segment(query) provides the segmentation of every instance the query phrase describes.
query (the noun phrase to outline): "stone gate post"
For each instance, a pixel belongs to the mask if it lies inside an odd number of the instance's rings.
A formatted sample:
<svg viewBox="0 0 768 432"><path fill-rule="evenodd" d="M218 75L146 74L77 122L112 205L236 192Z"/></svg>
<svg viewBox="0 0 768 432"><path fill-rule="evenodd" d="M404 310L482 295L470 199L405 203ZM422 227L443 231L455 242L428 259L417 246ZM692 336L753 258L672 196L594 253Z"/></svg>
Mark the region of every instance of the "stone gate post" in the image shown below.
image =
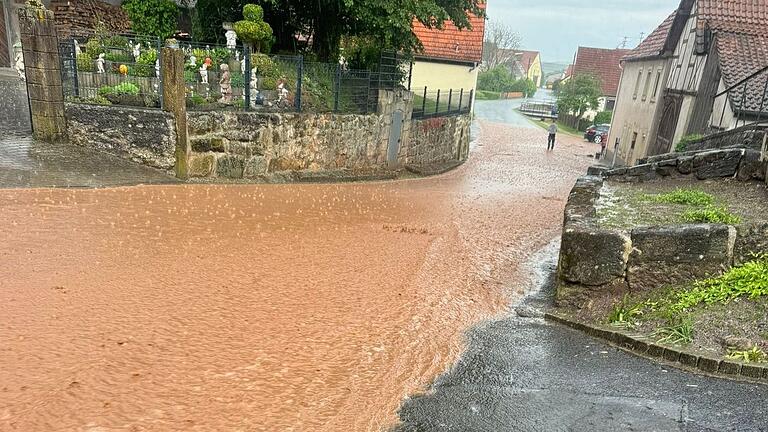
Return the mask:
<svg viewBox="0 0 768 432"><path fill-rule="evenodd" d="M185 54L180 48L178 42L170 38L162 50L161 60L162 64L163 104L163 109L173 114L176 127L176 154L175 173L177 178L185 180L189 178L188 165L191 150L188 138L188 123L186 105L186 87L184 77Z"/></svg>
<svg viewBox="0 0 768 432"><path fill-rule="evenodd" d="M66 139L66 124L60 59L53 12L47 9L38 1L29 1L26 6L19 9L19 21L28 93L30 102L33 136L37 139L50 142L62 141Z"/></svg>

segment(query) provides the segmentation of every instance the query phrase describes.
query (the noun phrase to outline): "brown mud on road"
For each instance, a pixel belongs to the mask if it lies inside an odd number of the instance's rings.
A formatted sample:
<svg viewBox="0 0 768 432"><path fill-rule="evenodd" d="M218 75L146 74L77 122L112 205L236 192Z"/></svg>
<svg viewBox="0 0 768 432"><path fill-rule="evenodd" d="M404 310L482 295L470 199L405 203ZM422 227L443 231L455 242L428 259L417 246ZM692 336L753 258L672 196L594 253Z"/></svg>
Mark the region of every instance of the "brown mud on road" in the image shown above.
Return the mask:
<svg viewBox="0 0 768 432"><path fill-rule="evenodd" d="M560 232L565 196L590 163L594 146L574 140L561 142L555 154L545 155L545 133L536 129L515 129L481 121L481 133L468 163L454 172L432 179L369 184L230 186L162 186L91 190L0 190L0 431L74 430L170 430L359 431L384 429L396 422L396 412L403 397L423 389L459 356L466 328L504 311L510 300L524 294L525 276L518 273L518 265Z"/></svg>

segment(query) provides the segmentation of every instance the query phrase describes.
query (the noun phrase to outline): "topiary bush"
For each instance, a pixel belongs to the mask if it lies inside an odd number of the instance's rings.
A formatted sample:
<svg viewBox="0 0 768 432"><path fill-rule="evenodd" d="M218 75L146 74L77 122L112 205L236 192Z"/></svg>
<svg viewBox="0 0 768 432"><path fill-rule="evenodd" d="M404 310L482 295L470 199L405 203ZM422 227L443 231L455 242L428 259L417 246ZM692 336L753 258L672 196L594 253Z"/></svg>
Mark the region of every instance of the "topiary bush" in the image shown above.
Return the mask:
<svg viewBox="0 0 768 432"><path fill-rule="evenodd" d="M92 72L95 70L95 66L94 59L87 52L83 52L77 55L77 70L83 72Z"/></svg>
<svg viewBox="0 0 768 432"><path fill-rule="evenodd" d="M259 53L263 45L267 44L272 39L273 31L270 25L263 21L263 7L253 4L246 4L243 9L243 15L245 19L234 23L234 29L240 39L247 43L252 44L254 49Z"/></svg>

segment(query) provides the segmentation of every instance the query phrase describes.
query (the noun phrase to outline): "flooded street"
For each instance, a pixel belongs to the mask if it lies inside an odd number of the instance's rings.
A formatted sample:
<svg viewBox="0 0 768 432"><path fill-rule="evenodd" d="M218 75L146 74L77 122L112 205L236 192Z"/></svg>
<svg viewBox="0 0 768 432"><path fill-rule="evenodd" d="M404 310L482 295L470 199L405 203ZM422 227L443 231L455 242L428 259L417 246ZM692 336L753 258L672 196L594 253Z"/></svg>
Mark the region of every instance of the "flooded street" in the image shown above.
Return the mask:
<svg viewBox="0 0 768 432"><path fill-rule="evenodd" d="M478 103L477 135L468 163L451 173L436 178L364 184L316 185L166 185L100 189L0 189L0 340L0 431L161 431L380 431L392 426L403 397L425 390L435 377L450 367L464 349L464 334L471 326L504 312L509 302L525 293L527 277L519 266L560 233L565 198L574 182L593 161L594 145L563 136L555 153L546 155L546 133L517 119L503 124L481 119L514 118L509 102Z"/></svg>

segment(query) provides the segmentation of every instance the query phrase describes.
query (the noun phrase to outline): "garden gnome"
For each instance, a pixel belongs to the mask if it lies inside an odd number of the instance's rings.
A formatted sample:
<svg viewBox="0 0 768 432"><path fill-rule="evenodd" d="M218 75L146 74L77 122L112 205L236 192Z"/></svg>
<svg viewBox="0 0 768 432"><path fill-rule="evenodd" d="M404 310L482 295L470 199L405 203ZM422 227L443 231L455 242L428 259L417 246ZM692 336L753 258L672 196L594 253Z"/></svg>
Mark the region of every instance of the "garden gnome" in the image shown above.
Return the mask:
<svg viewBox="0 0 768 432"><path fill-rule="evenodd" d="M208 68L208 64L204 62L200 68L199 71L201 78L202 85L203 84L208 85L209 83Z"/></svg>
<svg viewBox="0 0 768 432"><path fill-rule="evenodd" d="M237 45L237 34L234 30L231 23L225 23L223 26L226 31L225 35L227 48L230 50L235 50Z"/></svg>
<svg viewBox="0 0 768 432"><path fill-rule="evenodd" d="M197 59L195 55L193 53L190 57L190 66L195 66L196 68L197 60Z"/></svg>
<svg viewBox="0 0 768 432"><path fill-rule="evenodd" d="M278 102L284 101L288 97L289 91L286 89L285 82L281 79L277 87L278 93Z"/></svg>
<svg viewBox="0 0 768 432"><path fill-rule="evenodd" d="M82 52L78 41L75 38L74 43L74 47L76 56L80 56Z"/></svg>
<svg viewBox="0 0 768 432"><path fill-rule="evenodd" d="M97 73L101 74L105 73L105 55L106 54L102 53L98 55L97 64Z"/></svg>
<svg viewBox="0 0 768 432"><path fill-rule="evenodd" d="M257 97L259 95L258 84L257 68L253 68L251 72L250 86L251 92L251 104L255 109L256 105Z"/></svg>
<svg viewBox="0 0 768 432"><path fill-rule="evenodd" d="M141 54L141 48L140 43L137 43L133 48L133 55L135 60L138 61L139 58Z"/></svg>
<svg viewBox="0 0 768 432"><path fill-rule="evenodd" d="M155 66L156 78L160 78L161 69L160 66L160 59L158 58L155 63Z"/></svg>
<svg viewBox="0 0 768 432"><path fill-rule="evenodd" d="M232 104L232 95L231 78L229 68L229 66L225 63L220 66L221 74L220 81L219 81L222 98L221 98L220 102L226 104Z"/></svg>
<svg viewBox="0 0 768 432"><path fill-rule="evenodd" d="M16 53L15 60L15 68L21 80L24 81L25 79L25 68L23 56L23 52L20 51Z"/></svg>

